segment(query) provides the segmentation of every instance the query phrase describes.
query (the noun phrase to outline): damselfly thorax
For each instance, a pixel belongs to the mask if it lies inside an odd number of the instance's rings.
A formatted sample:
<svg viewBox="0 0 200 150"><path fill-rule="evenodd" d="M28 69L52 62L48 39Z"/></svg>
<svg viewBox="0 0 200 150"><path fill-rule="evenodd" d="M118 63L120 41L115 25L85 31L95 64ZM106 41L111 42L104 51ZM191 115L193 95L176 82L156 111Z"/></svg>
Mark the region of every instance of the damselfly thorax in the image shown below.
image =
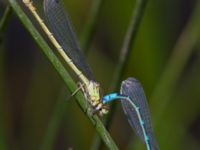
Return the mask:
<svg viewBox="0 0 200 150"><path fill-rule="evenodd" d="M102 93L100 88L100 84L98 82L89 80L88 84L82 84L81 87L82 87L81 90L82 90L85 97L91 105L93 107L94 111L94 113L98 112L98 113L101 117L103 114L107 114L108 112L108 107L104 104L102 102Z"/></svg>

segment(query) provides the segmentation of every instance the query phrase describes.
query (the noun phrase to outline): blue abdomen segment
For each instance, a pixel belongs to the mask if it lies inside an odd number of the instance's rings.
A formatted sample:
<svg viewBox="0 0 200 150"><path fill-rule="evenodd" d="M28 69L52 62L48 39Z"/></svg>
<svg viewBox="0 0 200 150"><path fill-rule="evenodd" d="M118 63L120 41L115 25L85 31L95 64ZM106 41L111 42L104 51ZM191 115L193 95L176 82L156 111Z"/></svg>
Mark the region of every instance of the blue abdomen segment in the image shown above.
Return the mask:
<svg viewBox="0 0 200 150"><path fill-rule="evenodd" d="M117 93L111 93L107 95L105 95L102 99L102 103L105 104L117 99L120 99L127 98Z"/></svg>
<svg viewBox="0 0 200 150"><path fill-rule="evenodd" d="M117 99L117 98L119 94L117 93L110 93L112 94L105 95L102 100L102 101L104 104L110 102L115 99Z"/></svg>

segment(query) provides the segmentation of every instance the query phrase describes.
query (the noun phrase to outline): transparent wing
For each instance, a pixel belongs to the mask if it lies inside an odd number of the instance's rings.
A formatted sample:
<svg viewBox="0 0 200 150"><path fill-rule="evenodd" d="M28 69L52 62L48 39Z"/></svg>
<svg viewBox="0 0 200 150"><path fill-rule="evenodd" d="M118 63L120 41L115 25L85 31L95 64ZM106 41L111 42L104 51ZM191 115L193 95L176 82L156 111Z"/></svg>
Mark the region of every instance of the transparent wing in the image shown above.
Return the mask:
<svg viewBox="0 0 200 150"><path fill-rule="evenodd" d="M47 25L50 30L58 42L62 47L67 55L71 58L73 62L77 67L80 71L81 70L84 75L90 80L94 80L93 77L92 72L89 66L86 62L85 58L81 51L78 43L77 42L76 37L74 33L67 14L65 11L63 6L60 0L44 0L44 12L47 19Z"/></svg>
<svg viewBox="0 0 200 150"><path fill-rule="evenodd" d="M148 137L149 137L149 143L151 150L158 150L159 148L154 134L153 131L151 123L150 111L149 110L146 98L144 91L139 81L133 78L128 78L128 79L122 82L121 87L120 94L128 96L131 100L139 109L140 114L142 119L144 123L144 128ZM136 111L133 106L130 105L130 102L123 99L121 99L122 106L125 113L128 119L129 123L134 130L137 134L142 140L145 144L145 140L142 128L137 114Z"/></svg>

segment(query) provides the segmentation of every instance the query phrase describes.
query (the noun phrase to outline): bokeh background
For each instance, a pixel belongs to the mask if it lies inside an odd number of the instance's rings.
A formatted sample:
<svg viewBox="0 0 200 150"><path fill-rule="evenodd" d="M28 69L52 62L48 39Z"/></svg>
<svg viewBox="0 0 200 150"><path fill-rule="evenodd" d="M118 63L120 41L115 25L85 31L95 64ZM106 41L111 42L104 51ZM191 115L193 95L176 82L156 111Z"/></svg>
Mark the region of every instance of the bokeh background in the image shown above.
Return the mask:
<svg viewBox="0 0 200 150"><path fill-rule="evenodd" d="M149 0L132 46L130 54L122 75L122 79L132 76L140 80L145 90L152 115L152 120L155 133L161 150L200 150L200 144L200 61L199 45L200 25L200 3L196 0ZM0 150L33 150L40 149L48 135L46 135L49 126L55 123L57 127L54 132L56 137L51 141L49 149L91 149L94 139L96 133L94 127L81 110L73 98L69 98L69 93L58 74L16 16L14 11L12 12L5 27L0 34L0 127ZM135 0L102 0L103 2L100 12L96 22L95 31L87 55L88 62L92 69L96 80L100 82L105 93L112 92L110 87L118 60L120 52L132 13L135 4ZM111 135L120 149L144 150L145 148L130 127L124 115L120 105L117 105L110 129ZM94 0L74 1L65 0L64 3L69 14L76 33L80 40L80 42L85 40L82 37L87 20ZM9 2L5 0L0 2L0 19ZM60 118L52 119L55 114L55 108L63 102L60 113ZM41 2L35 1L38 5L38 9L41 9ZM106 149L103 145L100 149Z"/></svg>

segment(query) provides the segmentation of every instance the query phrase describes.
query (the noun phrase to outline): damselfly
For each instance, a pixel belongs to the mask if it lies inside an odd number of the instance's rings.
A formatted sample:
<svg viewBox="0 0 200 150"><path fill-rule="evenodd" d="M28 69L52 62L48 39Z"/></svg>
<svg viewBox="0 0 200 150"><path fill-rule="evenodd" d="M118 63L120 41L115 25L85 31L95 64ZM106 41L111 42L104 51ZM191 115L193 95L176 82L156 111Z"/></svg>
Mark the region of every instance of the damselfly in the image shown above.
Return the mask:
<svg viewBox="0 0 200 150"><path fill-rule="evenodd" d="M32 14L38 22L48 37L51 42L57 50L58 52L71 68L75 73L77 75L81 82L81 89L82 89L85 96L89 103L93 106L95 111L98 111L100 115L105 114L109 111L105 108L101 101L100 87L99 83L95 81L91 70L88 64L87 64L78 44L67 14L64 9L62 3L58 0L44 0L44 8L45 20L42 19L37 12L31 0L23 0L24 4L28 7Z"/></svg>
<svg viewBox="0 0 200 150"><path fill-rule="evenodd" d="M45 20L42 20L38 14L31 0L23 0L24 4L27 6L42 28L49 38L49 39L55 47L59 53L79 78L82 84L82 89L84 94L86 98L93 107L95 111L99 111L100 115L107 113L105 105L109 102L116 99L120 99L122 104L123 109L126 115L131 126L146 145L148 150L159 150L158 145L152 129L149 110L148 111L148 107L143 89L139 82L133 78L129 78L121 83L121 88L120 93L112 93L107 95L102 98L100 92L100 87L99 83L95 81L91 70L88 64L87 64L78 44L74 33L71 26L68 16L59 0L44 0L44 8Z"/></svg>
<svg viewBox="0 0 200 150"><path fill-rule="evenodd" d="M139 81L134 78L128 78L128 79L122 82L121 87L120 94L118 93L112 93L107 95L103 97L103 103L105 104L111 101L118 99L120 100L125 114L126 115L130 125L145 144L146 144L147 150L158 150L159 148L154 134L153 131L151 123L150 114L145 94L143 89Z"/></svg>

